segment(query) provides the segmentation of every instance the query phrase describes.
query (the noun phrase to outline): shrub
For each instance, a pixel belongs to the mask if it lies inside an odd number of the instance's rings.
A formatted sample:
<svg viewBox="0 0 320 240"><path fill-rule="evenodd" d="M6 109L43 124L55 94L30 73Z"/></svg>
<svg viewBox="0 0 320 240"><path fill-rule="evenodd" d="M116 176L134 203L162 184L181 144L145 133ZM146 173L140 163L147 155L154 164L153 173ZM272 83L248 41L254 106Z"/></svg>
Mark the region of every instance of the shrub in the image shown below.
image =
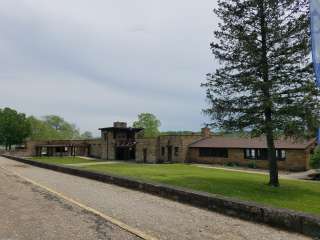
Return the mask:
<svg viewBox="0 0 320 240"><path fill-rule="evenodd" d="M320 147L317 147L314 152L310 159L310 166L313 168L320 168Z"/></svg>
<svg viewBox="0 0 320 240"><path fill-rule="evenodd" d="M225 166L232 167L237 167L240 165L237 163L233 162L229 162L225 164Z"/></svg>
<svg viewBox="0 0 320 240"><path fill-rule="evenodd" d="M253 161L248 164L248 168L251 168L256 169L257 167L256 168L256 163L257 162Z"/></svg>

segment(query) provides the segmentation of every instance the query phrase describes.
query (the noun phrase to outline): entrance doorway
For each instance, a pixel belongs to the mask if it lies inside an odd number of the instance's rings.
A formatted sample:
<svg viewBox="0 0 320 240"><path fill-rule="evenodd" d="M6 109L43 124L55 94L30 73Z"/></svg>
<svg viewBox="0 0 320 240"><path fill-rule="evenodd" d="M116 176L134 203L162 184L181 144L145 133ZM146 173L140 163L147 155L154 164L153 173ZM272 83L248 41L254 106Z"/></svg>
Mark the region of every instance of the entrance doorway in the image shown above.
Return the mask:
<svg viewBox="0 0 320 240"><path fill-rule="evenodd" d="M143 162L146 163L147 161L147 150L145 147L143 150Z"/></svg>
<svg viewBox="0 0 320 240"><path fill-rule="evenodd" d="M135 150L134 148L126 147L117 147L116 150L115 157L116 155L116 160L121 160L125 161L134 160L135 158Z"/></svg>

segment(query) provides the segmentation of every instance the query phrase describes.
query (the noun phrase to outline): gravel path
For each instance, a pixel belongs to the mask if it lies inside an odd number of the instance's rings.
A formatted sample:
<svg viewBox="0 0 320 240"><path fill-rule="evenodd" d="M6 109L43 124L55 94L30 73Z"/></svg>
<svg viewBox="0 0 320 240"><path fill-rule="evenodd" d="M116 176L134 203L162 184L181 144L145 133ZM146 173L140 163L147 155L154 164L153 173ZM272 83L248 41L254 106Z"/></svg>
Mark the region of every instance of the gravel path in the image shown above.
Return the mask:
<svg viewBox="0 0 320 240"><path fill-rule="evenodd" d="M29 183L18 177L0 169L0 239L13 240L52 240L56 239L63 240L77 239L81 240L96 239L119 239L117 240L129 239L133 240L138 238L99 217L92 214L75 205L69 203L44 190Z"/></svg>
<svg viewBox="0 0 320 240"><path fill-rule="evenodd" d="M117 219L150 235L162 239L190 239L194 240L201 239L221 239L225 240L250 239L254 240L273 239L288 239L292 240L297 239L309 239L298 234L290 233L263 225L245 221L204 210L139 192L104 183L64 174L23 164L0 157L0 166L20 174L44 185L116 219Z"/></svg>

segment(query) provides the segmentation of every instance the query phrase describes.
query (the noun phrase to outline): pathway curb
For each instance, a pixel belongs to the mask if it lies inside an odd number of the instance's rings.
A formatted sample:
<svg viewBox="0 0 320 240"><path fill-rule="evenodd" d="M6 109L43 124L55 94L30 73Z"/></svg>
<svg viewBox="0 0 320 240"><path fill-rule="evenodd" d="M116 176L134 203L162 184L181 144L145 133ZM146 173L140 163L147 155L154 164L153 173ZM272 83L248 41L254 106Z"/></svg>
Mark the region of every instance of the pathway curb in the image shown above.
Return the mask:
<svg viewBox="0 0 320 240"><path fill-rule="evenodd" d="M6 155L1 155L4 157L27 164L68 174L86 178L98 181L112 184L127 188L144 192L183 203L221 213L227 215L255 222L263 223L272 226L299 233L316 238L320 238L320 217L309 214L283 209L279 209L265 206L260 204L238 200L207 193L189 190L183 188L170 186L163 184L145 182L126 177L122 177L110 174L106 174L69 167L39 162L19 157Z"/></svg>

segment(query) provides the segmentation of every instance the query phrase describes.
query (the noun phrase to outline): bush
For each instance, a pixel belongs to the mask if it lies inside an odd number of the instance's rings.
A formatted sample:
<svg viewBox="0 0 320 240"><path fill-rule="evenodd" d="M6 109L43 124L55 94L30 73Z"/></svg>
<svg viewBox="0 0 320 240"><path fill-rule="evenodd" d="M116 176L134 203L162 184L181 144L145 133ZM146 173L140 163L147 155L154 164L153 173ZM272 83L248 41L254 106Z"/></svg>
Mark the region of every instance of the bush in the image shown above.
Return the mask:
<svg viewBox="0 0 320 240"><path fill-rule="evenodd" d="M256 169L257 167L256 168L256 163L257 162L253 161L248 164L248 168L251 168Z"/></svg>
<svg viewBox="0 0 320 240"><path fill-rule="evenodd" d="M310 162L310 166L313 168L320 168L320 147L317 147L314 152L312 156L311 157Z"/></svg>
<svg viewBox="0 0 320 240"><path fill-rule="evenodd" d="M237 167L240 165L237 163L233 162L229 162L223 165L226 165L224 166L233 167Z"/></svg>

